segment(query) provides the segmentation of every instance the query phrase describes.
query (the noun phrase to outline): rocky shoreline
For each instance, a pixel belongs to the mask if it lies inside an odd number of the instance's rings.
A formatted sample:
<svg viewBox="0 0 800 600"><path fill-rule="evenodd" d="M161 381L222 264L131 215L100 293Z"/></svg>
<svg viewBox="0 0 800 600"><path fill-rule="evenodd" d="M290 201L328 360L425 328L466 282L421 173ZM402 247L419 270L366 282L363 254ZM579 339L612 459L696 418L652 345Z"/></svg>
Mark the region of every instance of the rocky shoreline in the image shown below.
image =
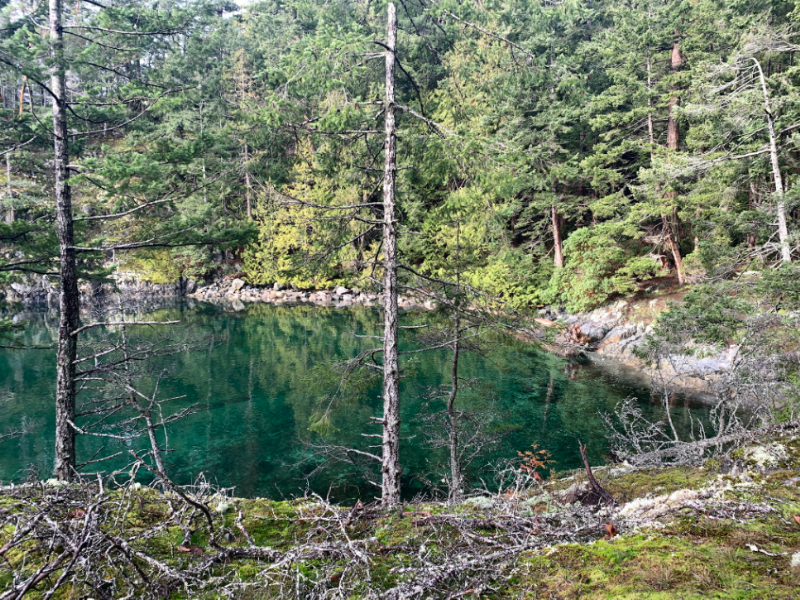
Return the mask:
<svg viewBox="0 0 800 600"><path fill-rule="evenodd" d="M231 305L234 310L243 310L247 303L266 303L278 305L305 303L328 307L343 308L356 305L367 306L382 305L382 299L378 294L346 288L342 286L329 290L299 290L276 283L269 287L261 287L249 285L239 278L221 280L202 287L193 286L191 281L185 294L194 299L211 303ZM399 296L398 307L405 309L429 310L435 308L435 304L430 300L420 299L408 296Z"/></svg>
<svg viewBox="0 0 800 600"><path fill-rule="evenodd" d="M713 386L731 366L737 351L735 345L716 352L707 348L703 357L677 355L666 357L658 364L649 364L637 355L636 350L644 345L657 315L668 307L671 297L659 297L645 300L620 300L589 312L572 314L550 308L539 311L538 323L559 330L548 350L566 356L581 354L609 369L644 378L662 385L701 394L711 392ZM236 311L244 310L248 304L263 303L278 305L305 304L337 308L381 305L382 299L378 294L339 286L329 290L301 290L276 283L271 286L253 286L236 275L201 285L192 280L183 279L169 284L154 284L141 281L129 274L118 274L114 283L85 283L81 285L82 304L104 303L120 297L146 304L183 296L202 302L227 306ZM47 276L34 276L21 283L15 282L0 289L0 299L7 304L19 304L27 308L43 306L53 309L58 306L58 286ZM430 299L401 296L398 301L399 308L409 310L432 310L436 304Z"/></svg>
<svg viewBox="0 0 800 600"><path fill-rule="evenodd" d="M578 352L607 367L648 378L651 383L701 394L711 394L714 386L732 366L739 347L733 345L722 349L704 348L694 356L672 354L661 359L657 364L648 362L636 353L647 343L647 337L653 330L653 324L657 315L666 310L673 299L668 297L642 300L621 300L588 312L576 314L555 313L551 310L540 311L542 321L559 325L561 330L556 336L550 350L563 355Z"/></svg>

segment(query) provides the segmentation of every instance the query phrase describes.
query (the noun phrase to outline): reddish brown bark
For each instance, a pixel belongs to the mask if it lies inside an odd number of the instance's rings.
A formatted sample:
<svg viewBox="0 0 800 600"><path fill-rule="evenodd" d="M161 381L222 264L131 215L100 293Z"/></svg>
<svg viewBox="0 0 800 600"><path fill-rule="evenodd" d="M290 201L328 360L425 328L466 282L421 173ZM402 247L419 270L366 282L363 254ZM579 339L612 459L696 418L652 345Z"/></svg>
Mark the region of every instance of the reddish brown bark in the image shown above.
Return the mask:
<svg viewBox="0 0 800 600"><path fill-rule="evenodd" d="M560 229L560 219L556 205L553 205L551 211L553 232L554 250L554 266L561 269L564 265L563 252L563 247Z"/></svg>

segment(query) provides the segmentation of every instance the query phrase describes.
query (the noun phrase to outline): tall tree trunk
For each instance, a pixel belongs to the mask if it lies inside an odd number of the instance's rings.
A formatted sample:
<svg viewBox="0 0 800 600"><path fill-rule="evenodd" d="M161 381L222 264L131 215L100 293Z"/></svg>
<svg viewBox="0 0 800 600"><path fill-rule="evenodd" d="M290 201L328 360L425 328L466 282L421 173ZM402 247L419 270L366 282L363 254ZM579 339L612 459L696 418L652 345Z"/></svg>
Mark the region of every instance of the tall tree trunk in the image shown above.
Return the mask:
<svg viewBox="0 0 800 600"><path fill-rule="evenodd" d="M451 502L459 502L463 496L463 479L461 459L459 452L459 424L455 404L458 394L459 386L458 371L460 352L460 291L460 220L456 230L456 291L454 317L454 335L452 365L452 383L447 402L447 414L450 428L449 437L450 463L451 477L449 493Z"/></svg>
<svg viewBox="0 0 800 600"><path fill-rule="evenodd" d="M652 87L652 69L650 56L648 54L647 65L647 86L648 96L647 100L648 112L647 116L648 136L650 147L651 164L652 162L653 152L655 147L654 132L652 109L652 99L650 95Z"/></svg>
<svg viewBox="0 0 800 600"><path fill-rule="evenodd" d="M679 98L674 95L669 99L668 114L667 141L667 147L671 149L677 150L679 142L679 129L677 120L675 117L675 109L679 103ZM677 72L682 65L682 58L677 40L676 40L673 45L671 57L671 70L673 74Z"/></svg>
<svg viewBox="0 0 800 600"><path fill-rule="evenodd" d="M22 86L20 90L19 99L19 116L21 117L24 111L24 99L28 76L24 76L23 79Z"/></svg>
<svg viewBox="0 0 800 600"><path fill-rule="evenodd" d="M678 277L679 284L683 285L685 281L679 244L672 226L664 213L661 214L664 232L667 237L672 254ZM667 139L667 147L671 150L677 151L679 146L679 129L677 120L675 114L675 109L679 102L678 96L672 96L669 101L668 114ZM673 44L671 59L671 69L674 74L682 65L682 58L677 39ZM666 197L671 198L675 198L675 192L669 192Z"/></svg>
<svg viewBox="0 0 800 600"><path fill-rule="evenodd" d="M564 265L563 252L563 248L560 229L560 219L556 205L554 204L551 208L551 212L553 232L554 252L554 266L561 269Z"/></svg>
<svg viewBox="0 0 800 600"><path fill-rule="evenodd" d="M764 110L767 118L768 126L770 154L775 190L776 209L777 213L779 242L782 260L785 264L791 262L791 252L788 240L788 230L786 212L784 200L784 188L779 163L773 113L770 106L769 95L763 71L758 59L752 58L758 70L762 90L764 98Z"/></svg>
<svg viewBox="0 0 800 600"><path fill-rule="evenodd" d="M249 149L246 142L244 145L244 170L246 189L246 212L248 220L252 220L251 192L251 184L248 167L249 155Z"/></svg>
<svg viewBox="0 0 800 600"><path fill-rule="evenodd" d="M756 208L758 204L758 191L756 183L752 179L749 183L749 208L752 210ZM747 243L750 250L754 250L757 240L756 229L755 225L751 225L751 229L747 236Z"/></svg>
<svg viewBox="0 0 800 600"><path fill-rule="evenodd" d="M678 276L679 285L683 285L685 281L684 279L681 255L680 250L677 244L670 221L667 217L665 213L661 213L662 221L663 231L669 243Z"/></svg>
<svg viewBox="0 0 800 600"><path fill-rule="evenodd" d="M62 0L49 0L49 26L52 67L50 86L52 95L54 138L54 170L57 220L56 227L60 251L60 314L57 356L56 427L55 476L62 481L72 480L76 464L75 433L72 423L75 418L75 363L77 348L77 337L71 333L77 329L79 322L79 296L68 166L69 161L66 107L67 101L66 94L62 20Z"/></svg>
<svg viewBox="0 0 800 600"><path fill-rule="evenodd" d="M382 505L393 506L400 502L399 430L400 426L399 407L398 309L397 298L397 238L395 210L396 137L395 124L395 60L397 25L395 4L390 2L387 7L388 16L387 31L387 48L385 63L385 163L383 186L383 206L384 212L383 235L385 277L384 286L384 333L382 471Z"/></svg>
<svg viewBox="0 0 800 600"><path fill-rule="evenodd" d="M5 154L7 182L7 193L9 200L13 200L14 196L11 175L11 163L10 156L11 152L7 151ZM5 219L6 223L12 223L15 219L13 204L9 203L6 208L6 212Z"/></svg>
<svg viewBox="0 0 800 600"><path fill-rule="evenodd" d="M449 442L451 475L450 490L450 501L455 502L460 501L463 495L463 478L459 453L459 437L458 418L455 408L455 403L458 393L458 370L460 350L460 319L456 311L455 324L455 339L453 347L452 370L452 384L447 403L447 411L450 428Z"/></svg>

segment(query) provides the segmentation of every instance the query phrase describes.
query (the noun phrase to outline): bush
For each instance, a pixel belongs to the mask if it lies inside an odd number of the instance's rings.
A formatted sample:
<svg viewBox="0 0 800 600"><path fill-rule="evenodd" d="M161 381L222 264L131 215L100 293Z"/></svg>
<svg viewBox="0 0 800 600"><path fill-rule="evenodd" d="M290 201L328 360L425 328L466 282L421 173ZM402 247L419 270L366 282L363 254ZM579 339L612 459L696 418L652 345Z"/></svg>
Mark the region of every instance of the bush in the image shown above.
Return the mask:
<svg viewBox="0 0 800 600"><path fill-rule="evenodd" d="M620 223L608 222L589 228L582 228L573 232L564 243L565 267L554 270L547 289L542 292L544 302L564 304L569 311L585 311L600 305L616 294L628 294L636 290L637 282L644 281L661 273L661 266L649 257L638 254L639 246L626 233Z"/></svg>

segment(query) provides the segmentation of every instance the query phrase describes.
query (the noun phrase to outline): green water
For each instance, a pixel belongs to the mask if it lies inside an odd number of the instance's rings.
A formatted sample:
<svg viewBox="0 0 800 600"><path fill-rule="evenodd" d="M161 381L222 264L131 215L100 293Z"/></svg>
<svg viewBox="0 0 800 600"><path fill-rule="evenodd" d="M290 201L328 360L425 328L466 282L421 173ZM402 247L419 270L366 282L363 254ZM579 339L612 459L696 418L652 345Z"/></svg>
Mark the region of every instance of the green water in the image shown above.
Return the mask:
<svg viewBox="0 0 800 600"><path fill-rule="evenodd" d="M182 320L169 334L201 336L206 340L194 351L159 358L153 370L163 374L161 397L187 396L170 404L173 410L196 403L200 411L170 427L166 459L171 477L186 484L200 473L223 486L235 486L237 495L279 498L299 495L307 488L339 500L372 499L375 492L354 466L339 464L320 469L320 455L310 444L324 442L365 449L376 440L361 436L379 431L369 418L380 414L379 382L366 381L361 395L334 405L324 439L308 428L320 413L321 404L336 381L337 369L324 367L380 344L370 336L380 333L380 313L374 308L333 309L310 306L251 305L239 313L206 305L182 305L153 312L148 318ZM580 466L577 439L587 443L591 460L601 463L608 450L599 411L611 411L620 400L635 395L652 417L660 417L658 403L642 385L591 366L567 362L521 342L507 340L490 344L482 353L467 352L461 357L460 376L473 380L458 401L464 410L491 411L497 417L490 430L504 433L497 445L481 455L468 470L472 484L491 481L490 465L537 444L551 453L558 470ZM0 352L0 433L26 420L32 430L22 438L0 443L0 481L24 480L27 469L35 465L41 477L49 477L53 466L54 353L50 350L4 350ZM401 451L405 495L430 492L440 481L447 451L429 447L424 416L443 407L432 390L450 383L450 352L442 350L412 355L405 363L401 392L403 445ZM55 335L55 314L30 315L20 339L27 344L47 344ZM687 428L691 416L700 417L708 410L684 397L671 409L678 428ZM79 436L79 460L89 457L102 446L101 440ZM404 348L413 347L412 333L405 331ZM149 329L139 328L141 337L156 335ZM110 443L107 452L125 450ZM143 448L143 439L128 443ZM425 317L405 316L406 322ZM104 335L96 330L87 339Z"/></svg>

